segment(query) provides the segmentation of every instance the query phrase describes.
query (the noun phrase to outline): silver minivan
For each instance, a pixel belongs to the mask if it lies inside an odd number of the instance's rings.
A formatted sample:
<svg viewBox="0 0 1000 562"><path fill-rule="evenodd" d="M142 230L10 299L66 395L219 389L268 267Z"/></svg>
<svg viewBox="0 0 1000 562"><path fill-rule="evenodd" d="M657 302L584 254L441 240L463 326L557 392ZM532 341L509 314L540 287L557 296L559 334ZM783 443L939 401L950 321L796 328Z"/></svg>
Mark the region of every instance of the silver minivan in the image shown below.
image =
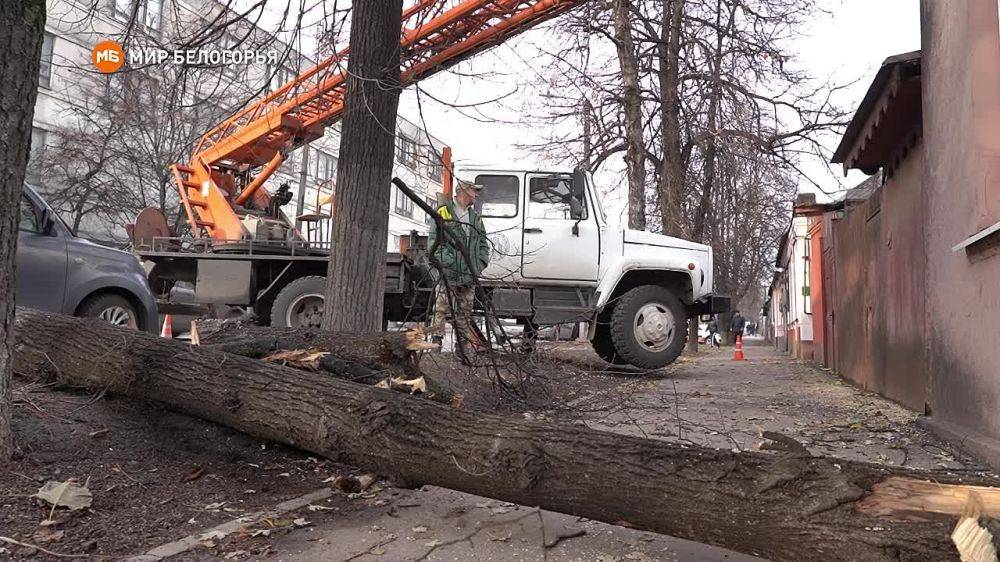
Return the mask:
<svg viewBox="0 0 1000 562"><path fill-rule="evenodd" d="M156 333L159 323L156 302L149 288L145 271L134 254L99 245L73 235L71 231L33 188L25 183L20 201L18 244L16 259L16 305L42 310L78 316L100 318L113 324Z"/></svg>

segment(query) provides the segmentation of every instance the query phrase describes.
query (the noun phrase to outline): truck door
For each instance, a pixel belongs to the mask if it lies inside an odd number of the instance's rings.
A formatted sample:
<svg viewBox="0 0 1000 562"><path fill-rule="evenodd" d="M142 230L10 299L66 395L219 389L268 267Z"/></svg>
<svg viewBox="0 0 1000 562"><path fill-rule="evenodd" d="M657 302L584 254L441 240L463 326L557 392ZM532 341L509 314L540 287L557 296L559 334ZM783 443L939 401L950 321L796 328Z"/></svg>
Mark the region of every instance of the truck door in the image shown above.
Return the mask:
<svg viewBox="0 0 1000 562"><path fill-rule="evenodd" d="M42 207L30 199L26 194L22 193L20 201L18 243L16 258L16 305L45 311L62 312L66 284L67 264L66 241L55 228L47 233L42 220Z"/></svg>
<svg viewBox="0 0 1000 562"><path fill-rule="evenodd" d="M573 178L565 174L529 174L528 179L527 200L523 231L522 275L526 278L586 281L597 282L599 269L600 237L599 227L584 186L580 185L575 188Z"/></svg>
<svg viewBox="0 0 1000 562"><path fill-rule="evenodd" d="M521 198L521 174L507 174L498 172L475 175L474 182L484 187L477 200L476 205L483 218L491 247L489 264L482 276L486 280L499 280L508 281L520 279L522 245L521 226L523 218Z"/></svg>

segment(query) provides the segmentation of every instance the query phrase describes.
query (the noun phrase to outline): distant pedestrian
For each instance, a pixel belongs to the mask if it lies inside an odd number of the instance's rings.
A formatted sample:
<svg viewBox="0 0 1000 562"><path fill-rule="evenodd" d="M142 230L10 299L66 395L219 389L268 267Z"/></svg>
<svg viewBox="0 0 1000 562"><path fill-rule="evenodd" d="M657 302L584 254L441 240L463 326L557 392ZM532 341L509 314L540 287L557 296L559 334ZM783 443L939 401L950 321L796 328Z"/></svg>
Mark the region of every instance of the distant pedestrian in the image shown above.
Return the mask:
<svg viewBox="0 0 1000 562"><path fill-rule="evenodd" d="M741 315L739 310L735 310L730 326L730 330L733 336L734 342L738 337L742 337L746 326L746 321L742 315Z"/></svg>
<svg viewBox="0 0 1000 562"><path fill-rule="evenodd" d="M708 337L709 343L711 347L721 347L717 339L718 327L718 323L717 318L713 315L707 326L708 332Z"/></svg>

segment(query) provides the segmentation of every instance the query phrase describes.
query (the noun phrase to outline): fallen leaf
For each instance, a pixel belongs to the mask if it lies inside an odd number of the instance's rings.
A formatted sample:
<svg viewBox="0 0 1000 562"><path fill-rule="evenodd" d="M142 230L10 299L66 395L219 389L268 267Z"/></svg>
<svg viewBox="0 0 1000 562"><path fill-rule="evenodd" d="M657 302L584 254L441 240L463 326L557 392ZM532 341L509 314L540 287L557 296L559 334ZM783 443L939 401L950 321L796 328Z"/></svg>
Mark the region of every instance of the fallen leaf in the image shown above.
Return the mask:
<svg viewBox="0 0 1000 562"><path fill-rule="evenodd" d="M202 541L219 540L223 539L227 536L224 532L217 530L212 530L205 533L198 538Z"/></svg>
<svg viewBox="0 0 1000 562"><path fill-rule="evenodd" d="M368 551L368 553L375 556L379 556L384 555L386 551L382 548L380 546L376 546L374 547Z"/></svg>
<svg viewBox="0 0 1000 562"><path fill-rule="evenodd" d="M111 429L107 428L103 428L105 429L96 430L89 433L89 437L94 438L101 437L109 433Z"/></svg>
<svg viewBox="0 0 1000 562"><path fill-rule="evenodd" d="M208 504L204 507L204 509L209 510L217 510L221 509L223 505L225 505L225 501L221 502L220 502Z"/></svg>
<svg viewBox="0 0 1000 562"><path fill-rule="evenodd" d="M53 481L47 481L34 496L45 501L53 506L53 510L57 507L66 507L73 511L90 507L93 501L92 494L89 489L71 480L65 482Z"/></svg>
<svg viewBox="0 0 1000 562"><path fill-rule="evenodd" d="M424 533L428 531L428 528L425 526L417 526L410 529L415 533Z"/></svg>
<svg viewBox="0 0 1000 562"><path fill-rule="evenodd" d="M65 534L64 530L53 531L50 529L44 527L38 532L34 534L34 540L41 542L56 542L63 538Z"/></svg>
<svg viewBox="0 0 1000 562"><path fill-rule="evenodd" d="M312 512L318 511L331 510L334 508L319 505L315 505L311 504L307 506L308 511L314 511Z"/></svg>
<svg viewBox="0 0 1000 562"><path fill-rule="evenodd" d="M370 474L363 474L357 477L348 475L338 475L324 480L324 482L331 482L334 487L347 494L357 494L369 488L373 483L377 481L377 476Z"/></svg>
<svg viewBox="0 0 1000 562"><path fill-rule="evenodd" d="M185 481L188 482L195 480L201 477L204 473L205 469L202 467L198 467L192 470L185 476Z"/></svg>
<svg viewBox="0 0 1000 562"><path fill-rule="evenodd" d="M252 538L260 536L267 537L270 535L271 531L266 529L259 529L252 532L251 531L250 537Z"/></svg>
<svg viewBox="0 0 1000 562"><path fill-rule="evenodd" d="M235 559L239 558L248 554L248 552L243 550L238 550L226 554L223 559Z"/></svg>
<svg viewBox="0 0 1000 562"><path fill-rule="evenodd" d="M434 548L441 545L443 543L439 540L436 539L431 541L424 543L424 547L430 548Z"/></svg>
<svg viewBox="0 0 1000 562"><path fill-rule="evenodd" d="M390 384L389 379L385 379L375 384L374 387L379 388L385 389L389 389L390 388Z"/></svg>
<svg viewBox="0 0 1000 562"><path fill-rule="evenodd" d="M293 525L300 527L311 525L311 522L310 522L304 518L298 518L293 520Z"/></svg>
<svg viewBox="0 0 1000 562"><path fill-rule="evenodd" d="M489 532L487 534L490 541L503 542L507 541L512 537L512 533L508 533L507 535L495 535Z"/></svg>

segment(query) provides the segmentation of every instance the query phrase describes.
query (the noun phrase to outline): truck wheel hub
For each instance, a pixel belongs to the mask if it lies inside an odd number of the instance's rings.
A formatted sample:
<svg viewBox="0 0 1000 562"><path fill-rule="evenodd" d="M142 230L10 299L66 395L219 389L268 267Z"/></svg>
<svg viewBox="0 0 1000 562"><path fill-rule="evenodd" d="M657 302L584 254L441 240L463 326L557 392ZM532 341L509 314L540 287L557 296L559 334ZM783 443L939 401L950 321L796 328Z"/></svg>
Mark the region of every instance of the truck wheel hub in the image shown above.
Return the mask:
<svg viewBox="0 0 1000 562"><path fill-rule="evenodd" d="M664 305L657 303L649 303L640 308L635 317L634 332L637 341L648 351L657 352L664 350L670 343L673 338L675 328L672 316Z"/></svg>
<svg viewBox="0 0 1000 562"><path fill-rule="evenodd" d="M290 327L302 327L319 328L321 324L324 306L324 299L323 295L317 294L306 294L300 296L293 300L288 309L286 321L286 325Z"/></svg>

